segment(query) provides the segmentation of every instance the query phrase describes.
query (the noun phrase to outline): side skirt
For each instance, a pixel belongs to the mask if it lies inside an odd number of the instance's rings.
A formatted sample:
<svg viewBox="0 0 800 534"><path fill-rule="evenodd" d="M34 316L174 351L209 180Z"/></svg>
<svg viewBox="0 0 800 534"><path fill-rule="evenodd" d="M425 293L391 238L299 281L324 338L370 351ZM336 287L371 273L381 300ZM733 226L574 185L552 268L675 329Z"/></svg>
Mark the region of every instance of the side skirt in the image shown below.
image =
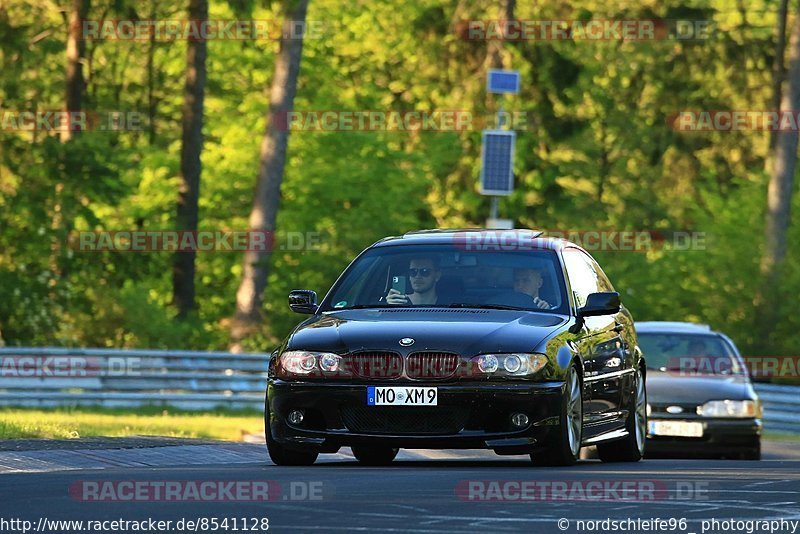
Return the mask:
<svg viewBox="0 0 800 534"><path fill-rule="evenodd" d="M601 442L606 442L613 441L626 438L629 434L628 430L622 429L607 432L590 438L583 441L582 444L583 446L592 445Z"/></svg>

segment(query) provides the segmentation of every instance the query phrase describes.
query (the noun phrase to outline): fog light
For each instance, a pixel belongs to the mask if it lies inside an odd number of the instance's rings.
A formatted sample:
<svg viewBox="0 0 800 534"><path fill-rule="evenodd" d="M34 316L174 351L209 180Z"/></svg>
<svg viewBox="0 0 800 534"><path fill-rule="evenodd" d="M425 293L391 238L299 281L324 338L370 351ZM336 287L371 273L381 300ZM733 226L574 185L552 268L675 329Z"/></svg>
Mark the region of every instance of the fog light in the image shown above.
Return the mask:
<svg viewBox="0 0 800 534"><path fill-rule="evenodd" d="M528 425L529 419L527 415L522 413L517 413L512 415L511 419L512 425L518 428L524 427Z"/></svg>
<svg viewBox="0 0 800 534"><path fill-rule="evenodd" d="M304 414L302 410L291 410L288 416L288 421L294 425L298 425L302 423L304 419Z"/></svg>

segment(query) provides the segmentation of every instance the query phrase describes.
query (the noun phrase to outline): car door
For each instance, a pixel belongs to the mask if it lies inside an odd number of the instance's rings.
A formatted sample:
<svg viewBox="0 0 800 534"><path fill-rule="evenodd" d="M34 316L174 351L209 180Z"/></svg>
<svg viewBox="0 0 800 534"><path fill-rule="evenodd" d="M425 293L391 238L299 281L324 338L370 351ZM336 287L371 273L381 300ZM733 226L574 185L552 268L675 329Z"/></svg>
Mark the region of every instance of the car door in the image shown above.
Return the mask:
<svg viewBox="0 0 800 534"><path fill-rule="evenodd" d="M627 405L624 392L631 392L635 391L634 384L636 363L635 346L635 332L633 319L627 309L622 304L620 311L612 316L614 321L613 331L617 334L611 340L613 345L610 349L611 353L605 363L606 367L597 370L607 376L598 387L602 387L608 396L607 402L615 402L619 408L617 412L622 423L628 413L624 411ZM598 288L604 292L612 292L616 291L602 269L592 257L588 256L598 277Z"/></svg>
<svg viewBox="0 0 800 534"><path fill-rule="evenodd" d="M619 423L621 416L620 407L622 400L621 378L625 364L624 349L620 332L623 328L618 324L616 314L585 318L583 327L576 342L584 361L584 381L589 397L589 402L585 404L585 423L587 427L587 434L595 434L609 430ZM580 249L574 248L566 248L563 254L576 309L584 306L589 294L604 291L613 291L605 275L593 259Z"/></svg>

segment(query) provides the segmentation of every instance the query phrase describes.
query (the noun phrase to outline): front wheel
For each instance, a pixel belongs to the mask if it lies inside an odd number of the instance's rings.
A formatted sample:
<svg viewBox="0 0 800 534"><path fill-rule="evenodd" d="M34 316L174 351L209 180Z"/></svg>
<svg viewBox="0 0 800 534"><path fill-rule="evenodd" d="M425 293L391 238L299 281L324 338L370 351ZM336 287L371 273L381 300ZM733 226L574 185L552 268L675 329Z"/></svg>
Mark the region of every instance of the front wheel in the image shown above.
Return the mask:
<svg viewBox="0 0 800 534"><path fill-rule="evenodd" d="M762 455L761 452L761 446L760 441L753 447L745 450L741 453L740 458L743 460L749 460L756 461L761 460Z"/></svg>
<svg viewBox="0 0 800 534"><path fill-rule="evenodd" d="M575 464L579 458L581 450L583 422L582 401L582 387L577 368L572 364L567 373L564 394L562 399L560 416L556 436L545 450L532 454L531 459L535 465L544 466L567 466Z"/></svg>
<svg viewBox="0 0 800 534"><path fill-rule="evenodd" d="M628 417L626 421L626 429L628 434L624 439L607 443L597 444L598 455L603 462L637 462L644 456L647 428L647 401L645 379L641 369L637 369L635 376L635 393L628 407Z"/></svg>

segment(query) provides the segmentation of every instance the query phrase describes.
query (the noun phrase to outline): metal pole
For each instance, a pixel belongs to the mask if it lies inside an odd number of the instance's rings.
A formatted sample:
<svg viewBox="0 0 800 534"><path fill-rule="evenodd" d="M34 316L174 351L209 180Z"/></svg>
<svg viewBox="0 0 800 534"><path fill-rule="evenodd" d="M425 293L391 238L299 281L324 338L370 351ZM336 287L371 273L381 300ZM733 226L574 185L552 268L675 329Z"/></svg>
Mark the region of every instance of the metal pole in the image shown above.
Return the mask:
<svg viewBox="0 0 800 534"><path fill-rule="evenodd" d="M490 203L490 219L495 220L498 218L498 208L499 200L497 196L492 196ZM496 119L497 126L496 126L498 130L503 129L504 123L504 113L502 105L501 105L497 114Z"/></svg>
<svg viewBox="0 0 800 534"><path fill-rule="evenodd" d="M499 200L497 196L492 196L491 199L490 218L496 220L498 217L498 208ZM504 111L502 105L501 105L497 114L497 130L503 129L504 123Z"/></svg>

